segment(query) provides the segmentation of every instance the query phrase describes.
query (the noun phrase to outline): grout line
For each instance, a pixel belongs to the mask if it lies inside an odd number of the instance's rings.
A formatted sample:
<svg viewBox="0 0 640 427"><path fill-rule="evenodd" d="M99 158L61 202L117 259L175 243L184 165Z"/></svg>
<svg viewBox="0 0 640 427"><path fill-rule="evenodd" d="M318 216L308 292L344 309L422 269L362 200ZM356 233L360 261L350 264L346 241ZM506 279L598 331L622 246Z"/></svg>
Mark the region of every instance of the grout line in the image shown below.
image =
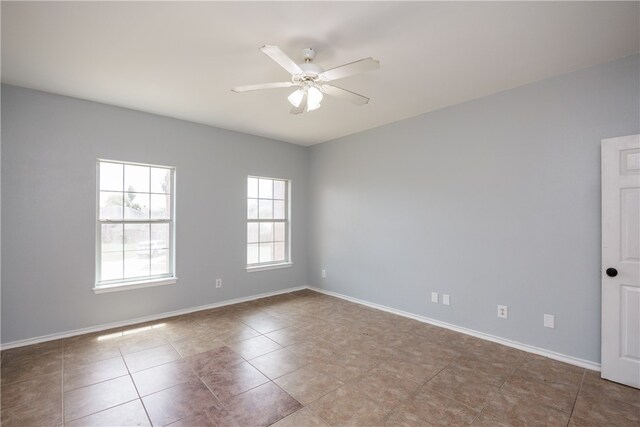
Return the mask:
<svg viewBox="0 0 640 427"><path fill-rule="evenodd" d="M472 420L471 424L473 424L483 413L487 406L489 406L494 399L499 395L502 388L510 379L521 365L524 361L524 357L521 357L518 363L516 364L507 377L500 385L496 391L486 403L476 417Z"/></svg>
<svg viewBox="0 0 640 427"><path fill-rule="evenodd" d="M124 373L126 374L119 375L115 377L99 381L89 384L84 385L73 389L67 390L67 392L70 392L90 387L95 385L104 383L113 380L122 378L129 375L128 373Z"/></svg>
<svg viewBox="0 0 640 427"><path fill-rule="evenodd" d="M567 422L567 426L569 426L577 401L583 386L585 377L586 375L586 370L587 369L583 370L583 374L580 383L580 385L572 406L572 409Z"/></svg>
<svg viewBox="0 0 640 427"><path fill-rule="evenodd" d="M132 374L130 370L120 346L118 346L118 350L125 366L127 370L129 378L133 385L135 389L138 396L138 399L142 405L150 425L152 426L153 424L151 420L150 416L147 410L146 406L143 401L137 386L132 376Z"/></svg>

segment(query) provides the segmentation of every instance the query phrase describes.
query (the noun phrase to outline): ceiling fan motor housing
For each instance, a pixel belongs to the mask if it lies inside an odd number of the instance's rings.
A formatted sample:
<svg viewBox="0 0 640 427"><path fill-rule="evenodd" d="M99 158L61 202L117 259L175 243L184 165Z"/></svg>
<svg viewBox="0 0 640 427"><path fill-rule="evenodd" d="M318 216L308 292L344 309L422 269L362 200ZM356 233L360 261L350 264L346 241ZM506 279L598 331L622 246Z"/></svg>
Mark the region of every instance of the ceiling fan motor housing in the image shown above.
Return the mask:
<svg viewBox="0 0 640 427"><path fill-rule="evenodd" d="M313 48L304 48L302 51L304 62L298 65L303 72L303 79L314 79L325 70L320 67L312 62L315 58L316 52Z"/></svg>
<svg viewBox="0 0 640 427"><path fill-rule="evenodd" d="M324 71L321 67L313 63L309 62L304 62L306 63L298 64L300 68L301 68L303 72L305 77L314 78L315 78L321 73Z"/></svg>

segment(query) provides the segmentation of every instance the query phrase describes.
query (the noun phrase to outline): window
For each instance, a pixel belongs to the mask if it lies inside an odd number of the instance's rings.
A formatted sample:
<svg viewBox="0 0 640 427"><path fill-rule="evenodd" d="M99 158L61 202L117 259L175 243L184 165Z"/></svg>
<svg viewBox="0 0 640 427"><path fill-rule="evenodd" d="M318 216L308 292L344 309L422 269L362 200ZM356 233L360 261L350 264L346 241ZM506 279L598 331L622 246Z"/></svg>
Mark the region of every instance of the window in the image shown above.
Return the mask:
<svg viewBox="0 0 640 427"><path fill-rule="evenodd" d="M263 267L286 266L290 265L289 246L289 180L277 179L248 176L247 203L247 269L259 269Z"/></svg>
<svg viewBox="0 0 640 427"><path fill-rule="evenodd" d="M103 160L97 160L98 196L96 292L132 285L175 283L165 279L174 279L174 186L175 170L171 167L147 165Z"/></svg>

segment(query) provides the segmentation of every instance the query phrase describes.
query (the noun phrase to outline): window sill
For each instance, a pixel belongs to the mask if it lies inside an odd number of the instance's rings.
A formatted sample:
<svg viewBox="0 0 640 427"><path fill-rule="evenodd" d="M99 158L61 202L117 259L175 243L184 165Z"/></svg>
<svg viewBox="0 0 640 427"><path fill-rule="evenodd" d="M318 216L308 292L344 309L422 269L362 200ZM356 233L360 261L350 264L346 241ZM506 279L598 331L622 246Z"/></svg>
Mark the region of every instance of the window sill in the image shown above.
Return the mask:
<svg viewBox="0 0 640 427"><path fill-rule="evenodd" d="M247 272L255 272L269 270L285 268L289 268L294 264L291 262L286 262L284 263L275 264L263 265L246 267Z"/></svg>
<svg viewBox="0 0 640 427"><path fill-rule="evenodd" d="M97 285L93 288L93 292L97 294L129 290L158 286L169 285L177 283L177 277L169 277L160 279L146 280L131 282L106 285L99 286Z"/></svg>

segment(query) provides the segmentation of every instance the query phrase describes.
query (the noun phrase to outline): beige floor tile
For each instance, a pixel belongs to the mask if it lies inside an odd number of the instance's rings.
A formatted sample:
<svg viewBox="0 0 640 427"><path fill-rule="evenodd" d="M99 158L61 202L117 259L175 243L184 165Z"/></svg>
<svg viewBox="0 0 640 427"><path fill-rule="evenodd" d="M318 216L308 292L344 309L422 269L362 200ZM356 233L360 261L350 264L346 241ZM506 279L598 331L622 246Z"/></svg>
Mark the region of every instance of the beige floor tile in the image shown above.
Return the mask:
<svg viewBox="0 0 640 427"><path fill-rule="evenodd" d="M191 368L185 360L177 360L168 363L136 372L132 374L135 385L140 396L145 396L179 384L190 383L196 383L200 381L196 374Z"/></svg>
<svg viewBox="0 0 640 427"><path fill-rule="evenodd" d="M478 411L484 407L498 390L498 387L476 376L463 376L454 374L446 368L435 377L426 383L426 388L444 395Z"/></svg>
<svg viewBox="0 0 640 427"><path fill-rule="evenodd" d="M38 426L56 426L62 424L62 400L56 398L40 399L36 406L32 403L24 405L3 409L0 415L0 424L5 427L9 426L13 427Z"/></svg>
<svg viewBox="0 0 640 427"><path fill-rule="evenodd" d="M339 426L375 426L383 424L387 413L383 407L370 399L363 393L359 391L353 386L344 386L327 394L310 404L308 408L317 415L332 425Z"/></svg>
<svg viewBox="0 0 640 427"><path fill-rule="evenodd" d="M138 399L127 403L113 407L97 413L66 423L65 426L70 427L103 427L126 426L149 426L151 425L141 401Z"/></svg>
<svg viewBox="0 0 640 427"><path fill-rule="evenodd" d="M636 426L640 425L640 411L637 406L602 396L596 397L588 397L578 396L572 416L572 424L576 426Z"/></svg>
<svg viewBox="0 0 640 427"><path fill-rule="evenodd" d="M126 366L122 357L119 356L114 358L108 359L91 364L83 365L77 368L70 366L65 368L64 373L64 391L67 391L93 384L129 374Z"/></svg>
<svg viewBox="0 0 640 427"><path fill-rule="evenodd" d="M627 386L615 383L601 378L599 372L591 371L587 371L580 392L580 396L585 397L602 398L606 398L623 402L637 407L640 413L640 390Z"/></svg>
<svg viewBox="0 0 640 427"><path fill-rule="evenodd" d="M56 372L40 376L32 379L16 383L2 384L1 388L0 397L1 409L4 410L10 407L14 407L26 405L31 405L35 402L44 399L54 399L62 397L62 372Z"/></svg>
<svg viewBox="0 0 640 427"><path fill-rule="evenodd" d="M247 362L240 363L227 366L214 367L204 372L199 374L201 379L220 401L226 401L235 396L265 383L269 382L269 379Z"/></svg>
<svg viewBox="0 0 640 427"><path fill-rule="evenodd" d="M389 411L399 403L406 400L409 396L417 390L420 384L396 371L391 371L383 367L378 366L369 371L358 381L353 386L386 410Z"/></svg>
<svg viewBox="0 0 640 427"><path fill-rule="evenodd" d="M384 427L428 427L433 425L419 418L416 414L411 412L400 406L399 408L390 413L387 417L384 422Z"/></svg>
<svg viewBox="0 0 640 427"><path fill-rule="evenodd" d="M234 420L241 426L268 426L280 420L302 408L302 405L281 389L271 382L269 382L237 396L230 400L227 405L229 411Z"/></svg>
<svg viewBox="0 0 640 427"><path fill-rule="evenodd" d="M168 342L162 333L157 329L149 331L145 331L137 333L133 328L131 334L127 335L125 339L120 341L119 347L122 354L128 354L168 344Z"/></svg>
<svg viewBox="0 0 640 427"><path fill-rule="evenodd" d="M518 374L524 377L547 383L562 383L579 387L586 369L574 366L533 354L527 354L518 368Z"/></svg>
<svg viewBox="0 0 640 427"><path fill-rule="evenodd" d="M181 358L180 354L170 345L167 345L156 347L138 352L124 355L124 359L130 372L135 372L152 367L173 361Z"/></svg>
<svg viewBox="0 0 640 427"><path fill-rule="evenodd" d="M66 421L70 421L137 399L138 395L131 379L128 375L85 387L66 392L64 395L64 415Z"/></svg>
<svg viewBox="0 0 640 427"><path fill-rule="evenodd" d="M57 341L52 344L47 343L37 344L33 346L11 349L6 351L0 368L2 385L26 380L39 376L53 373L61 371L63 366L62 361L62 357L63 351L61 342Z"/></svg>
<svg viewBox="0 0 640 427"><path fill-rule="evenodd" d="M507 387L503 387L496 395L483 411L483 417L500 421L502 423L507 423L511 425L566 426L569 418L569 413L557 409L542 402L541 399L531 399L527 394L516 391ZM477 421L485 424L489 423L489 420Z"/></svg>
<svg viewBox="0 0 640 427"><path fill-rule="evenodd" d="M276 379L274 382L293 397L304 405L307 405L328 393L342 386L342 382L317 369L314 365L309 365Z"/></svg>
<svg viewBox="0 0 640 427"><path fill-rule="evenodd" d="M566 382L543 382L536 380L532 380L528 374L523 372L518 368L501 388L501 391L516 394L532 401L538 401L544 403L561 411L566 414L570 414L576 399L579 389L579 385L564 383Z"/></svg>
<svg viewBox="0 0 640 427"><path fill-rule="evenodd" d="M310 410L307 408L303 408L291 414L272 425L272 427L331 427L324 420L316 415Z"/></svg>
<svg viewBox="0 0 640 427"><path fill-rule="evenodd" d="M310 336L309 332L297 327L290 326L285 328L281 329L265 334L265 336L282 346L288 346L298 342L304 341L308 340Z"/></svg>
<svg viewBox="0 0 640 427"><path fill-rule="evenodd" d="M294 371L304 366L308 363L306 359L284 348L283 348L249 360L251 364L272 380Z"/></svg>
<svg viewBox="0 0 640 427"><path fill-rule="evenodd" d="M401 405L401 409L423 420L428 423L439 426L446 425L463 425L471 423L480 412L465 405L447 397L441 394L425 388L423 388Z"/></svg>
<svg viewBox="0 0 640 427"><path fill-rule="evenodd" d="M282 347L273 341L263 336L259 336L257 337L248 339L231 344L228 346L231 348L247 360L263 355L282 348Z"/></svg>
<svg viewBox="0 0 640 427"><path fill-rule="evenodd" d="M186 357L218 348L223 347L226 345L223 341L210 334L203 334L201 335L192 336L181 340L171 342L171 345L179 352L182 357Z"/></svg>
<svg viewBox="0 0 640 427"><path fill-rule="evenodd" d="M153 425L156 426L163 426L180 420L187 417L202 413L205 409L218 404L217 400L209 390L201 383L184 383L149 395L142 398L145 407Z"/></svg>
<svg viewBox="0 0 640 427"><path fill-rule="evenodd" d="M260 333L248 326L240 322L234 322L234 323L221 330L218 330L215 334L217 338L221 340L227 344L231 344L240 341L259 336Z"/></svg>
<svg viewBox="0 0 640 427"><path fill-rule="evenodd" d="M199 375L204 375L207 371L220 369L221 367L225 367L237 364L245 361L241 356L227 346L224 346L202 353L190 356L185 359L191 368Z"/></svg>
<svg viewBox="0 0 640 427"><path fill-rule="evenodd" d="M517 363L510 361L505 361L498 359L493 359L471 354L461 356L453 361L447 366L447 370L452 373L458 375L475 378L499 387L506 381L516 368Z"/></svg>

